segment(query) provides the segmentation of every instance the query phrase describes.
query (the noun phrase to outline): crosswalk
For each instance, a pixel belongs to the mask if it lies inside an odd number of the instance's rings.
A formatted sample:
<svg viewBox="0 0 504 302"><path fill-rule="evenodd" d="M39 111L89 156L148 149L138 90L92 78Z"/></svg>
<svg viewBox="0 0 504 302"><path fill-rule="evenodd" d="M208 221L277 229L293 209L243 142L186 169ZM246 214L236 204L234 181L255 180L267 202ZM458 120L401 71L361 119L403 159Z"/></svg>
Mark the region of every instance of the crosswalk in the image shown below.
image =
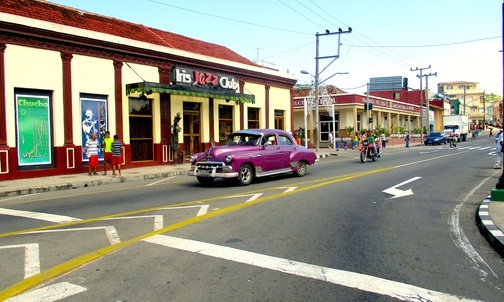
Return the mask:
<svg viewBox="0 0 504 302"><path fill-rule="evenodd" d="M487 154L490 155L494 156L496 152L495 150L495 146L491 146L471 145L467 145L459 143L454 149L458 150L477 151L488 151ZM451 149L447 146L437 146L439 147L435 150L447 149ZM434 150L430 146L429 149Z"/></svg>

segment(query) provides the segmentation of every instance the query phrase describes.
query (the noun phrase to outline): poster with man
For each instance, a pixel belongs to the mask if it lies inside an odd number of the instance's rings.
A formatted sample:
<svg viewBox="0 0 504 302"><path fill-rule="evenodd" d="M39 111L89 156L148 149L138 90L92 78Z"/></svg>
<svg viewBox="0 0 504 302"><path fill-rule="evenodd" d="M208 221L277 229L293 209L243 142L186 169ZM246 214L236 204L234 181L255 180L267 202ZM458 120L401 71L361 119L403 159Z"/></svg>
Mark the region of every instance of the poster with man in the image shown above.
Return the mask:
<svg viewBox="0 0 504 302"><path fill-rule="evenodd" d="M82 143L83 149L86 144L87 140L91 139L92 134L97 134L97 139L100 144L107 128L107 120L106 99L81 98L82 132ZM103 160L103 153L100 148L98 156L99 160ZM85 154L82 154L82 162L90 161Z"/></svg>

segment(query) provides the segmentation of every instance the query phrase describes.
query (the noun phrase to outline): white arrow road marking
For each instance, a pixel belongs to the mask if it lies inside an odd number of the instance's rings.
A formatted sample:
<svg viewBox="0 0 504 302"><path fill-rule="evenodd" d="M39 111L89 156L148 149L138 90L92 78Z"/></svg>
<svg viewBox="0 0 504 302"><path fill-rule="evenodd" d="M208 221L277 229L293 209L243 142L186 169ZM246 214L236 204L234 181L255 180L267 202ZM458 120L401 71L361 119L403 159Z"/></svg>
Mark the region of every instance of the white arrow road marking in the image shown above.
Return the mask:
<svg viewBox="0 0 504 302"><path fill-rule="evenodd" d="M17 210L8 209L4 208L0 208L0 214L19 217L29 218L46 221L57 223L63 223L82 220L77 218L67 216L51 214L36 212Z"/></svg>
<svg viewBox="0 0 504 302"><path fill-rule="evenodd" d="M391 297L404 301L474 301L453 295L422 288L408 284L389 280L377 277L325 267L291 260L283 258L279 258L227 247L220 246L197 241L161 235L157 235L144 239L143 241L159 245L235 262L250 265L297 276L319 280L325 282Z"/></svg>
<svg viewBox="0 0 504 302"><path fill-rule="evenodd" d="M51 302L60 300L77 294L83 292L87 290L87 288L66 282L63 282L45 287L28 292L5 300L7 302L39 302L37 301Z"/></svg>
<svg viewBox="0 0 504 302"><path fill-rule="evenodd" d="M399 187L405 184L412 182L421 178L422 177L415 177L408 180L394 186L382 191L382 192L393 195L394 196L390 198L392 199L405 196L412 195L413 193L411 189L405 190L401 190L396 188Z"/></svg>
<svg viewBox="0 0 504 302"><path fill-rule="evenodd" d="M258 193L254 194L238 195L237 195L229 197L225 197L229 199L230 198L242 197L246 197L251 196L246 202L245 200L245 203L253 201L260 197L263 193Z"/></svg>
<svg viewBox="0 0 504 302"><path fill-rule="evenodd" d="M65 232L80 231L101 230L105 230L106 235L111 245L116 244L121 242L115 227L111 226L106 226L102 227L92 227L80 228L64 229L46 230L38 231L23 233L21 234L37 234L50 233Z"/></svg>
<svg viewBox="0 0 504 302"><path fill-rule="evenodd" d="M115 220L134 219L153 218L154 218L154 231L161 229L164 225L163 219L163 215L146 215L142 216L135 216L123 217L119 217L109 218L105 220Z"/></svg>
<svg viewBox="0 0 504 302"><path fill-rule="evenodd" d="M24 260L25 268L25 279L34 275L40 273L39 245L38 243L29 243L27 244L14 245L6 246L1 246L0 249L23 248L25 249L25 262Z"/></svg>

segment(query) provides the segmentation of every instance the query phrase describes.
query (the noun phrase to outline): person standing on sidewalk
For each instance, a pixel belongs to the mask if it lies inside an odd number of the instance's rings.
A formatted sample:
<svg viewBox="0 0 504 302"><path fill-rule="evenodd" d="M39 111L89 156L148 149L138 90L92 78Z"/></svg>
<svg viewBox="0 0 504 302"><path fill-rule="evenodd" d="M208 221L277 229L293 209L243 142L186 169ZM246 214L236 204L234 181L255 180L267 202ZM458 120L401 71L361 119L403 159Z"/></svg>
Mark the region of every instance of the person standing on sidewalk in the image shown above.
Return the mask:
<svg viewBox="0 0 504 302"><path fill-rule="evenodd" d="M114 139L113 143L111 144L112 154L111 160L113 175L114 179L116 176L116 169L117 169L119 177L122 177L121 172L121 156L122 142L118 140L118 135L116 134L113 139Z"/></svg>
<svg viewBox="0 0 504 302"><path fill-rule="evenodd" d="M98 161L98 151L100 146L97 137L96 133L92 133L91 135L91 139L89 139L86 143L85 149L84 151L89 160L88 166L89 176L94 175L98 175L97 173Z"/></svg>
<svg viewBox="0 0 504 302"><path fill-rule="evenodd" d="M113 164L111 163L112 157L112 144L114 140L114 139L110 137L110 132L106 131L102 142L102 146L104 154L104 159L103 163L104 173L103 175L107 175L107 167L106 169L107 164Z"/></svg>
<svg viewBox="0 0 504 302"><path fill-rule="evenodd" d="M382 148L385 149L386 147L386 141L387 143L386 138L386 137L384 133L383 132L380 136L381 142L382 144Z"/></svg>
<svg viewBox="0 0 504 302"><path fill-rule="evenodd" d="M332 148L334 147L334 140L333 131L330 131L329 134L329 146L327 147Z"/></svg>
<svg viewBox="0 0 504 302"><path fill-rule="evenodd" d="M409 132L406 132L405 143L406 141L406 148L409 148L410 146L410 136Z"/></svg>
<svg viewBox="0 0 504 302"><path fill-rule="evenodd" d="M498 134L497 133L496 140L496 150L495 159L493 167L495 169L501 169L502 167L501 165L503 156L502 149L503 135L503 131L502 128Z"/></svg>

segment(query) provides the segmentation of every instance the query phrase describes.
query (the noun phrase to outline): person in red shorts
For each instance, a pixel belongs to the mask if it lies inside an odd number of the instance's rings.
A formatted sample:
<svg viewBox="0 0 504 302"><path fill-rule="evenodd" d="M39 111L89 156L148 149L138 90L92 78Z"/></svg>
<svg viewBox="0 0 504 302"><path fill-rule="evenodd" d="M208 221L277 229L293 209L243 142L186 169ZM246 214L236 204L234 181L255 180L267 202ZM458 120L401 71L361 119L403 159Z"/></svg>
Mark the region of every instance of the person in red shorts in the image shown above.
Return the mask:
<svg viewBox="0 0 504 302"><path fill-rule="evenodd" d="M116 176L116 169L117 169L119 177L122 177L121 172L122 157L121 156L122 143L118 139L118 134L114 135L114 140L112 144L111 145L112 155L111 160L113 175L114 179Z"/></svg>
<svg viewBox="0 0 504 302"><path fill-rule="evenodd" d="M89 159L88 170L89 168L89 175L97 175L98 159L98 151L100 146L95 133L91 134L91 139L86 142L85 150L84 151L86 155Z"/></svg>

